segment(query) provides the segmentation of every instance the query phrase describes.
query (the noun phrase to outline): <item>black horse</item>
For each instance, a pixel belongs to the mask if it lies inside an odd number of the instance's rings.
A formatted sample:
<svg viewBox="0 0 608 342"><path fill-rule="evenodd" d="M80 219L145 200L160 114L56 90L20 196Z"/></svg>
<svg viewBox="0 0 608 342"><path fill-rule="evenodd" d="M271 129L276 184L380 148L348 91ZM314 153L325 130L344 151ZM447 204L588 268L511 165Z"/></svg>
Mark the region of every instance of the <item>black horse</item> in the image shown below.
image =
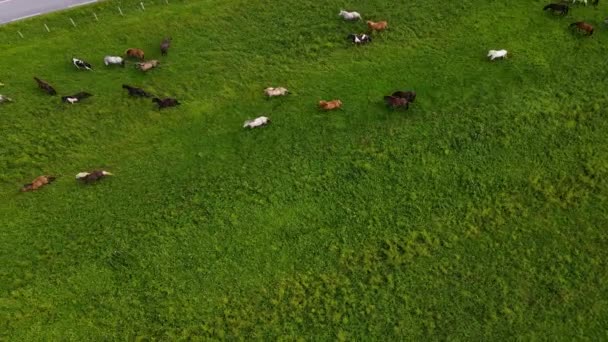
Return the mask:
<svg viewBox="0 0 608 342"><path fill-rule="evenodd" d="M552 3L547 5L542 9L545 10L550 10L554 13L558 13L562 15L562 16L567 15L569 10L569 6L565 4L557 3Z"/></svg>
<svg viewBox="0 0 608 342"><path fill-rule="evenodd" d="M139 97L152 97L152 94L149 93L140 88L135 87L124 84L123 83L122 88L128 90L130 96Z"/></svg>

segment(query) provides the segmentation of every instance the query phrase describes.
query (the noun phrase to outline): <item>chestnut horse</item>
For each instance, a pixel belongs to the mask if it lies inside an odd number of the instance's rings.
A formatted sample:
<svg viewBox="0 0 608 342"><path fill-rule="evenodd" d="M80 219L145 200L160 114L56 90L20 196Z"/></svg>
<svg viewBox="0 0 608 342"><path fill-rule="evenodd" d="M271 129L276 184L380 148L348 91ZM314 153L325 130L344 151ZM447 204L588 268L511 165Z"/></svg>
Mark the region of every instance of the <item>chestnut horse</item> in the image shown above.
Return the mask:
<svg viewBox="0 0 608 342"><path fill-rule="evenodd" d="M25 184L21 190L21 192L33 191L53 182L56 178L55 176L44 175L36 178L32 181L32 183Z"/></svg>
<svg viewBox="0 0 608 342"><path fill-rule="evenodd" d="M145 55L143 50L136 48L130 48L125 51L125 55L129 57L137 58L143 61Z"/></svg>
<svg viewBox="0 0 608 342"><path fill-rule="evenodd" d="M585 22L577 22L573 23L569 26L570 28L575 27L580 31L584 31L587 32L587 35L590 36L593 34L594 30L593 26Z"/></svg>
<svg viewBox="0 0 608 342"><path fill-rule="evenodd" d="M342 101L335 99L337 100L326 101L322 100L318 103L320 108L326 111L342 108Z"/></svg>

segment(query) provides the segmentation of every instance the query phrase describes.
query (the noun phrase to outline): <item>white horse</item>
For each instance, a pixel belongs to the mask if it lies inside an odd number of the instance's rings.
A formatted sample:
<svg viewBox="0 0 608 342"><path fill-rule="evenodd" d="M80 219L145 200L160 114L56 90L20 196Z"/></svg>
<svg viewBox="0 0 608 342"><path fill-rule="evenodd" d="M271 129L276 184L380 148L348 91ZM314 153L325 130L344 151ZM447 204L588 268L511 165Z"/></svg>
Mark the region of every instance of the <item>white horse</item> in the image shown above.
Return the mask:
<svg viewBox="0 0 608 342"><path fill-rule="evenodd" d="M344 10L340 10L339 15L339 16L343 17L346 20L351 20L349 21L356 20L360 20L362 19L360 13L353 11L354 12L349 12Z"/></svg>
<svg viewBox="0 0 608 342"><path fill-rule="evenodd" d="M493 60L497 58L506 58L508 51L503 49L504 50L489 50L487 57L491 59L489 60Z"/></svg>
<svg viewBox="0 0 608 342"><path fill-rule="evenodd" d="M4 95L1 95L0 93L0 103L8 102L12 102L12 99Z"/></svg>
<svg viewBox="0 0 608 342"><path fill-rule="evenodd" d="M248 128L246 127L252 128L264 126L270 123L271 121L268 117L262 116L255 119L245 121L243 128Z"/></svg>
<svg viewBox="0 0 608 342"><path fill-rule="evenodd" d="M269 87L264 90L264 92L268 97L279 96L283 96L290 93L289 92L288 89L287 89L283 87L273 88L274 87Z"/></svg>
<svg viewBox="0 0 608 342"><path fill-rule="evenodd" d="M104 64L107 66L111 64L116 65L120 65L124 66L125 64L125 62L123 58L118 56L105 56L104 59Z"/></svg>
<svg viewBox="0 0 608 342"><path fill-rule="evenodd" d="M573 0L572 4L573 3L574 4L578 1L578 2L582 2L586 5L584 6L587 6L587 0Z"/></svg>

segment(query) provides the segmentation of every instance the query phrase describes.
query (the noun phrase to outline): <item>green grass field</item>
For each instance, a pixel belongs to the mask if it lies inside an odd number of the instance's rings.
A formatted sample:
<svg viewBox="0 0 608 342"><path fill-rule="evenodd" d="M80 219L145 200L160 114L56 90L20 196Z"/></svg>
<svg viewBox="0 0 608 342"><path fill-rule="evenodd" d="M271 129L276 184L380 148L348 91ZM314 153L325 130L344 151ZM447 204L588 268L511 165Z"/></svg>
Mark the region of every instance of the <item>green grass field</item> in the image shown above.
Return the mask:
<svg viewBox="0 0 608 342"><path fill-rule="evenodd" d="M149 1L145 12L136 9L139 1L111 1L1 27L0 92L15 100L0 107L0 341L229 339L234 340L608 340L608 90L606 60L608 29L602 22L608 3L598 8L576 6L566 18L543 13L544 2L479 0L447 1L261 1ZM353 47L344 39L348 33L365 31L365 23L343 22L337 15L340 8L358 10L365 19L388 20L390 28L367 46ZM148 58L160 58L162 66L144 75L133 68L104 68L103 55L118 55L131 46L145 49ZM181 107L158 112L149 100L130 99L120 87L124 82L181 100ZM88 90L94 97L72 106L37 90L33 75L51 82L62 95ZM399 89L414 89L419 96L408 112L386 110L381 97ZM113 171L115 176L88 187L75 182L75 173L97 168ZM18 193L19 187L41 174L58 174L58 181L34 193ZM566 26L580 19L596 25L596 33L589 39L572 33ZM264 129L243 130L243 120L267 114L273 123ZM317 100L342 99L344 110L326 113L316 110ZM268 86L286 86L293 94L267 101L261 91ZM69 62L74 55L93 63L95 72L78 72ZM489 49L509 49L510 58L490 63L484 58ZM167 57L159 57L158 43L170 34L174 43ZM78 22L78 29L70 28L69 17ZM119 3L126 16L115 13Z"/></svg>

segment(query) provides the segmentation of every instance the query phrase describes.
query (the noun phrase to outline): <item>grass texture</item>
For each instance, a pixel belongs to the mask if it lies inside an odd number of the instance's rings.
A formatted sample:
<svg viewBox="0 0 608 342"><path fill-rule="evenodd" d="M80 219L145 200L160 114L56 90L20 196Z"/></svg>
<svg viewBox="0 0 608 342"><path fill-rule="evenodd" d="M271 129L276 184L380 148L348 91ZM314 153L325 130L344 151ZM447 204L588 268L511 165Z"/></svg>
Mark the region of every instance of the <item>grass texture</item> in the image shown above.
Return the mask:
<svg viewBox="0 0 608 342"><path fill-rule="evenodd" d="M577 6L564 18L542 12L543 2L482 0L444 1L260 1L146 1L146 12L138 9L139 1L109 1L1 27L0 92L15 99L0 108L0 339L8 341L67 340L480 340L608 340L608 140L606 64L607 31L599 8ZM130 47L140 47L163 64L145 75L134 68L103 67L103 55L118 55ZM356 47L346 41L346 34L365 31L365 22L344 22L336 15L341 8L359 11L365 19L389 21L389 30L375 35L372 45ZM181 107L158 111L149 100L131 99L120 87L123 82L181 100ZM36 88L33 75L48 81L63 95L87 90L95 96L75 105L66 105ZM419 96L408 112L386 110L381 97L397 90L414 89ZM73 175L99 167L116 175L90 187L77 184ZM18 193L19 187L41 174L59 175L58 181L34 193ZM597 26L590 39L573 33L566 26L581 19ZM268 115L273 123L264 129L243 130L243 120ZM268 86L286 86L293 94L267 101L261 91ZM317 100L342 99L344 109L327 113L316 110ZM93 63L95 72L78 72L69 62L74 55ZM484 56L491 49L508 49L510 58L489 63ZM173 47L164 58L157 47L164 36L173 36Z"/></svg>

